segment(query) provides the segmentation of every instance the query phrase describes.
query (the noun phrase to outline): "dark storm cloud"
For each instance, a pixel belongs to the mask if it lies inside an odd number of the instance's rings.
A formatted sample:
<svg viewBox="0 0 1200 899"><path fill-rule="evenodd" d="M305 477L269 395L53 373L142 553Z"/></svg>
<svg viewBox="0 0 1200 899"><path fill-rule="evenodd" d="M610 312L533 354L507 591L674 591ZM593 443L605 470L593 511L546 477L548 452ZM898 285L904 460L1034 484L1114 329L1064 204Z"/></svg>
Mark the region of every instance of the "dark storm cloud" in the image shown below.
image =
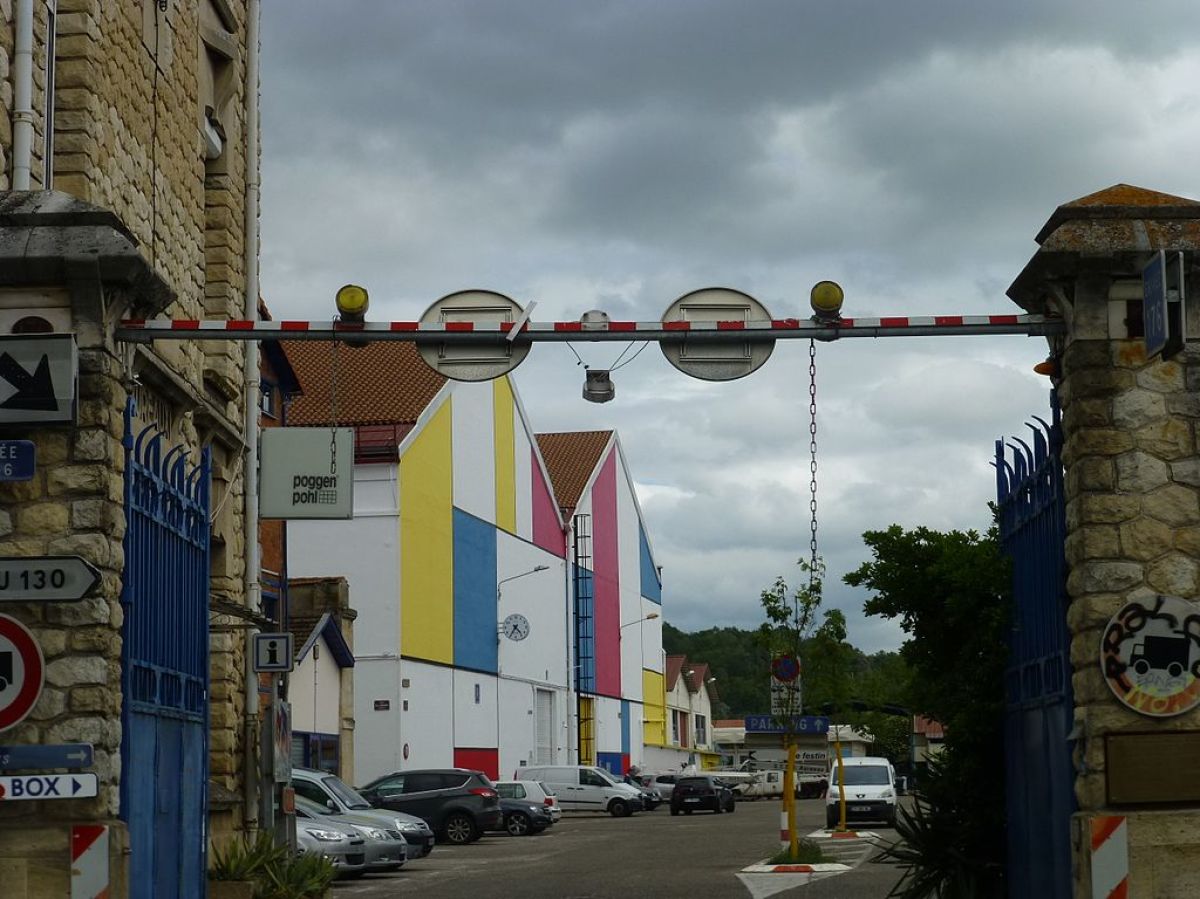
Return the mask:
<svg viewBox="0 0 1200 899"><path fill-rule="evenodd" d="M655 320L681 294L710 284L736 287L760 299L776 317L807 315L807 288L822 277L844 283L848 316L1007 312L1004 291L1036 248L1032 237L1057 205L1121 181L1196 198L1195 148L1200 142L1200 4L1187 0L1137 4L1072 0L797 3L793 0L718 0L339 2L266 0L263 25L263 290L277 317L325 318L336 288L350 280L370 287L375 318L410 319L451 290L480 286L538 303L535 320L566 319L598 307L616 318ZM618 428L665 577L665 616L685 629L760 621L759 592L808 552L808 345L780 343L765 368L738 383L710 384L686 379L653 346L614 374L618 399L601 408L581 401L582 365L565 345L538 345L514 377L537 430ZM819 549L828 564L826 604L847 611L853 639L866 650L897 645L898 629L860 614L865 594L842 585L841 576L866 560L861 533L889 525L984 529L995 480L989 463L996 438L1025 433L1031 414L1047 417L1047 382L1029 371L1047 352L1041 339L1003 338L845 340L818 347ZM610 367L623 347L580 343L575 349L587 366Z"/></svg>

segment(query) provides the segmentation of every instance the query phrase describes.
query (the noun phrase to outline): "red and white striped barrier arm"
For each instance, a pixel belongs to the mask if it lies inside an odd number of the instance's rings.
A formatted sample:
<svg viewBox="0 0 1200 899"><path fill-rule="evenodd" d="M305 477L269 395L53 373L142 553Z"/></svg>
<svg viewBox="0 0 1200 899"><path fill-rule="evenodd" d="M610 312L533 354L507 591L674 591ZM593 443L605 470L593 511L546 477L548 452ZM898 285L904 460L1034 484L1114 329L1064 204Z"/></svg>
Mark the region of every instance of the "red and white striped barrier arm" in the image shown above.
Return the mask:
<svg viewBox="0 0 1200 899"><path fill-rule="evenodd" d="M832 322L810 319L778 319L754 321L610 321L586 324L580 321L526 322L520 329L521 340L537 341L670 340L691 336L725 340L811 338L826 340L855 337L997 334L1051 335L1065 332L1062 319L1040 315L1006 314L973 316L964 315L898 316L874 318L843 318ZM276 321L171 319L128 319L121 322L116 335L122 340L188 339L279 340L318 339L361 335L367 339L397 339L421 342L464 341L494 341L501 336L508 337L515 323L495 321L456 321L433 323L414 321L370 321L360 324L331 321L280 320Z"/></svg>
<svg viewBox="0 0 1200 899"><path fill-rule="evenodd" d="M1128 875L1129 871L1127 822L1125 816L1097 816L1090 819L1091 855L1091 878L1093 899L1128 899Z"/></svg>

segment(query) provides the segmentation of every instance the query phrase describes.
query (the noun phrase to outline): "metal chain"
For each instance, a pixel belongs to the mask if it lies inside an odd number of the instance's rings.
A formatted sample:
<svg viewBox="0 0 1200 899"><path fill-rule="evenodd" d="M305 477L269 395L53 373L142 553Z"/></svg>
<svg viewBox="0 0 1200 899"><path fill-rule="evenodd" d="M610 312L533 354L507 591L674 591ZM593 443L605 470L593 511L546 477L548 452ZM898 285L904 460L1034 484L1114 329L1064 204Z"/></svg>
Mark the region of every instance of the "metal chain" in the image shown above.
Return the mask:
<svg viewBox="0 0 1200 899"><path fill-rule="evenodd" d="M338 357L339 341L335 338L332 342L331 377L330 412L331 417L330 470L330 476L337 476L337 443L336 439L338 418L337 404L338 374Z"/></svg>
<svg viewBox="0 0 1200 899"><path fill-rule="evenodd" d="M816 579L817 551L817 451L816 436L817 432L816 379L816 340L810 340L809 353L809 374L810 378L809 391L809 403L810 421L809 425L810 443L810 511L811 515L810 528L810 588Z"/></svg>

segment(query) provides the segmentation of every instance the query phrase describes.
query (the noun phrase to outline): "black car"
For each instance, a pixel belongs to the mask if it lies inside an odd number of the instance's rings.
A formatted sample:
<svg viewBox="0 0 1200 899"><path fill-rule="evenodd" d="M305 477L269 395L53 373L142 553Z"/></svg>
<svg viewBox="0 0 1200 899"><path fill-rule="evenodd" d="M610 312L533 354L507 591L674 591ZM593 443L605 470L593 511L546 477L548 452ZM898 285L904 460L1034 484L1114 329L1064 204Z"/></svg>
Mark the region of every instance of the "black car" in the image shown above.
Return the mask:
<svg viewBox="0 0 1200 899"><path fill-rule="evenodd" d="M679 777L671 796L670 810L672 815L678 815L681 811L689 815L697 809L708 809L718 814L735 811L735 801L733 791L717 778L705 775Z"/></svg>
<svg viewBox="0 0 1200 899"><path fill-rule="evenodd" d="M495 830L502 830L514 836L520 836L537 834L550 827L554 823L549 808L523 799L511 799L501 797L500 802L503 821Z"/></svg>
<svg viewBox="0 0 1200 899"><path fill-rule="evenodd" d="M503 821L498 794L489 778L482 771L458 768L401 771L379 777L358 790L373 806L408 813L424 819L440 839L459 844L476 841L486 831L501 828Z"/></svg>

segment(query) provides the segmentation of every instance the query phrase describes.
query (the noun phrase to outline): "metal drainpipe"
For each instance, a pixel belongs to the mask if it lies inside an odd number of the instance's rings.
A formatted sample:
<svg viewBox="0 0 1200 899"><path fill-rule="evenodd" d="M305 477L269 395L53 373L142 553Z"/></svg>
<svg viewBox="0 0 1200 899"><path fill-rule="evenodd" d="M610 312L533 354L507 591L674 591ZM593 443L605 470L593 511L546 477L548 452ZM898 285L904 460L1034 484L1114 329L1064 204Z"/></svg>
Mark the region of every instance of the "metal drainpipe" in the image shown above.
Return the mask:
<svg viewBox="0 0 1200 899"><path fill-rule="evenodd" d="M32 107L33 72L33 0L17 0L14 58L13 161L12 190L27 191L31 189L31 168L34 125L34 111Z"/></svg>
<svg viewBox="0 0 1200 899"><path fill-rule="evenodd" d="M244 236L246 280L244 317L255 322L258 318L259 283L258 258L258 230L259 168L258 151L259 29L260 9L259 0L249 0L247 5L246 144L246 171ZM259 393L260 389L258 341L247 341L245 362L245 453L244 474L245 496L245 600L247 609L256 616L261 606L258 488ZM259 824L258 807L260 769L259 706L258 678L253 669L254 628L248 628L246 634L244 684L245 696L243 782L243 822L247 832L253 832Z"/></svg>

